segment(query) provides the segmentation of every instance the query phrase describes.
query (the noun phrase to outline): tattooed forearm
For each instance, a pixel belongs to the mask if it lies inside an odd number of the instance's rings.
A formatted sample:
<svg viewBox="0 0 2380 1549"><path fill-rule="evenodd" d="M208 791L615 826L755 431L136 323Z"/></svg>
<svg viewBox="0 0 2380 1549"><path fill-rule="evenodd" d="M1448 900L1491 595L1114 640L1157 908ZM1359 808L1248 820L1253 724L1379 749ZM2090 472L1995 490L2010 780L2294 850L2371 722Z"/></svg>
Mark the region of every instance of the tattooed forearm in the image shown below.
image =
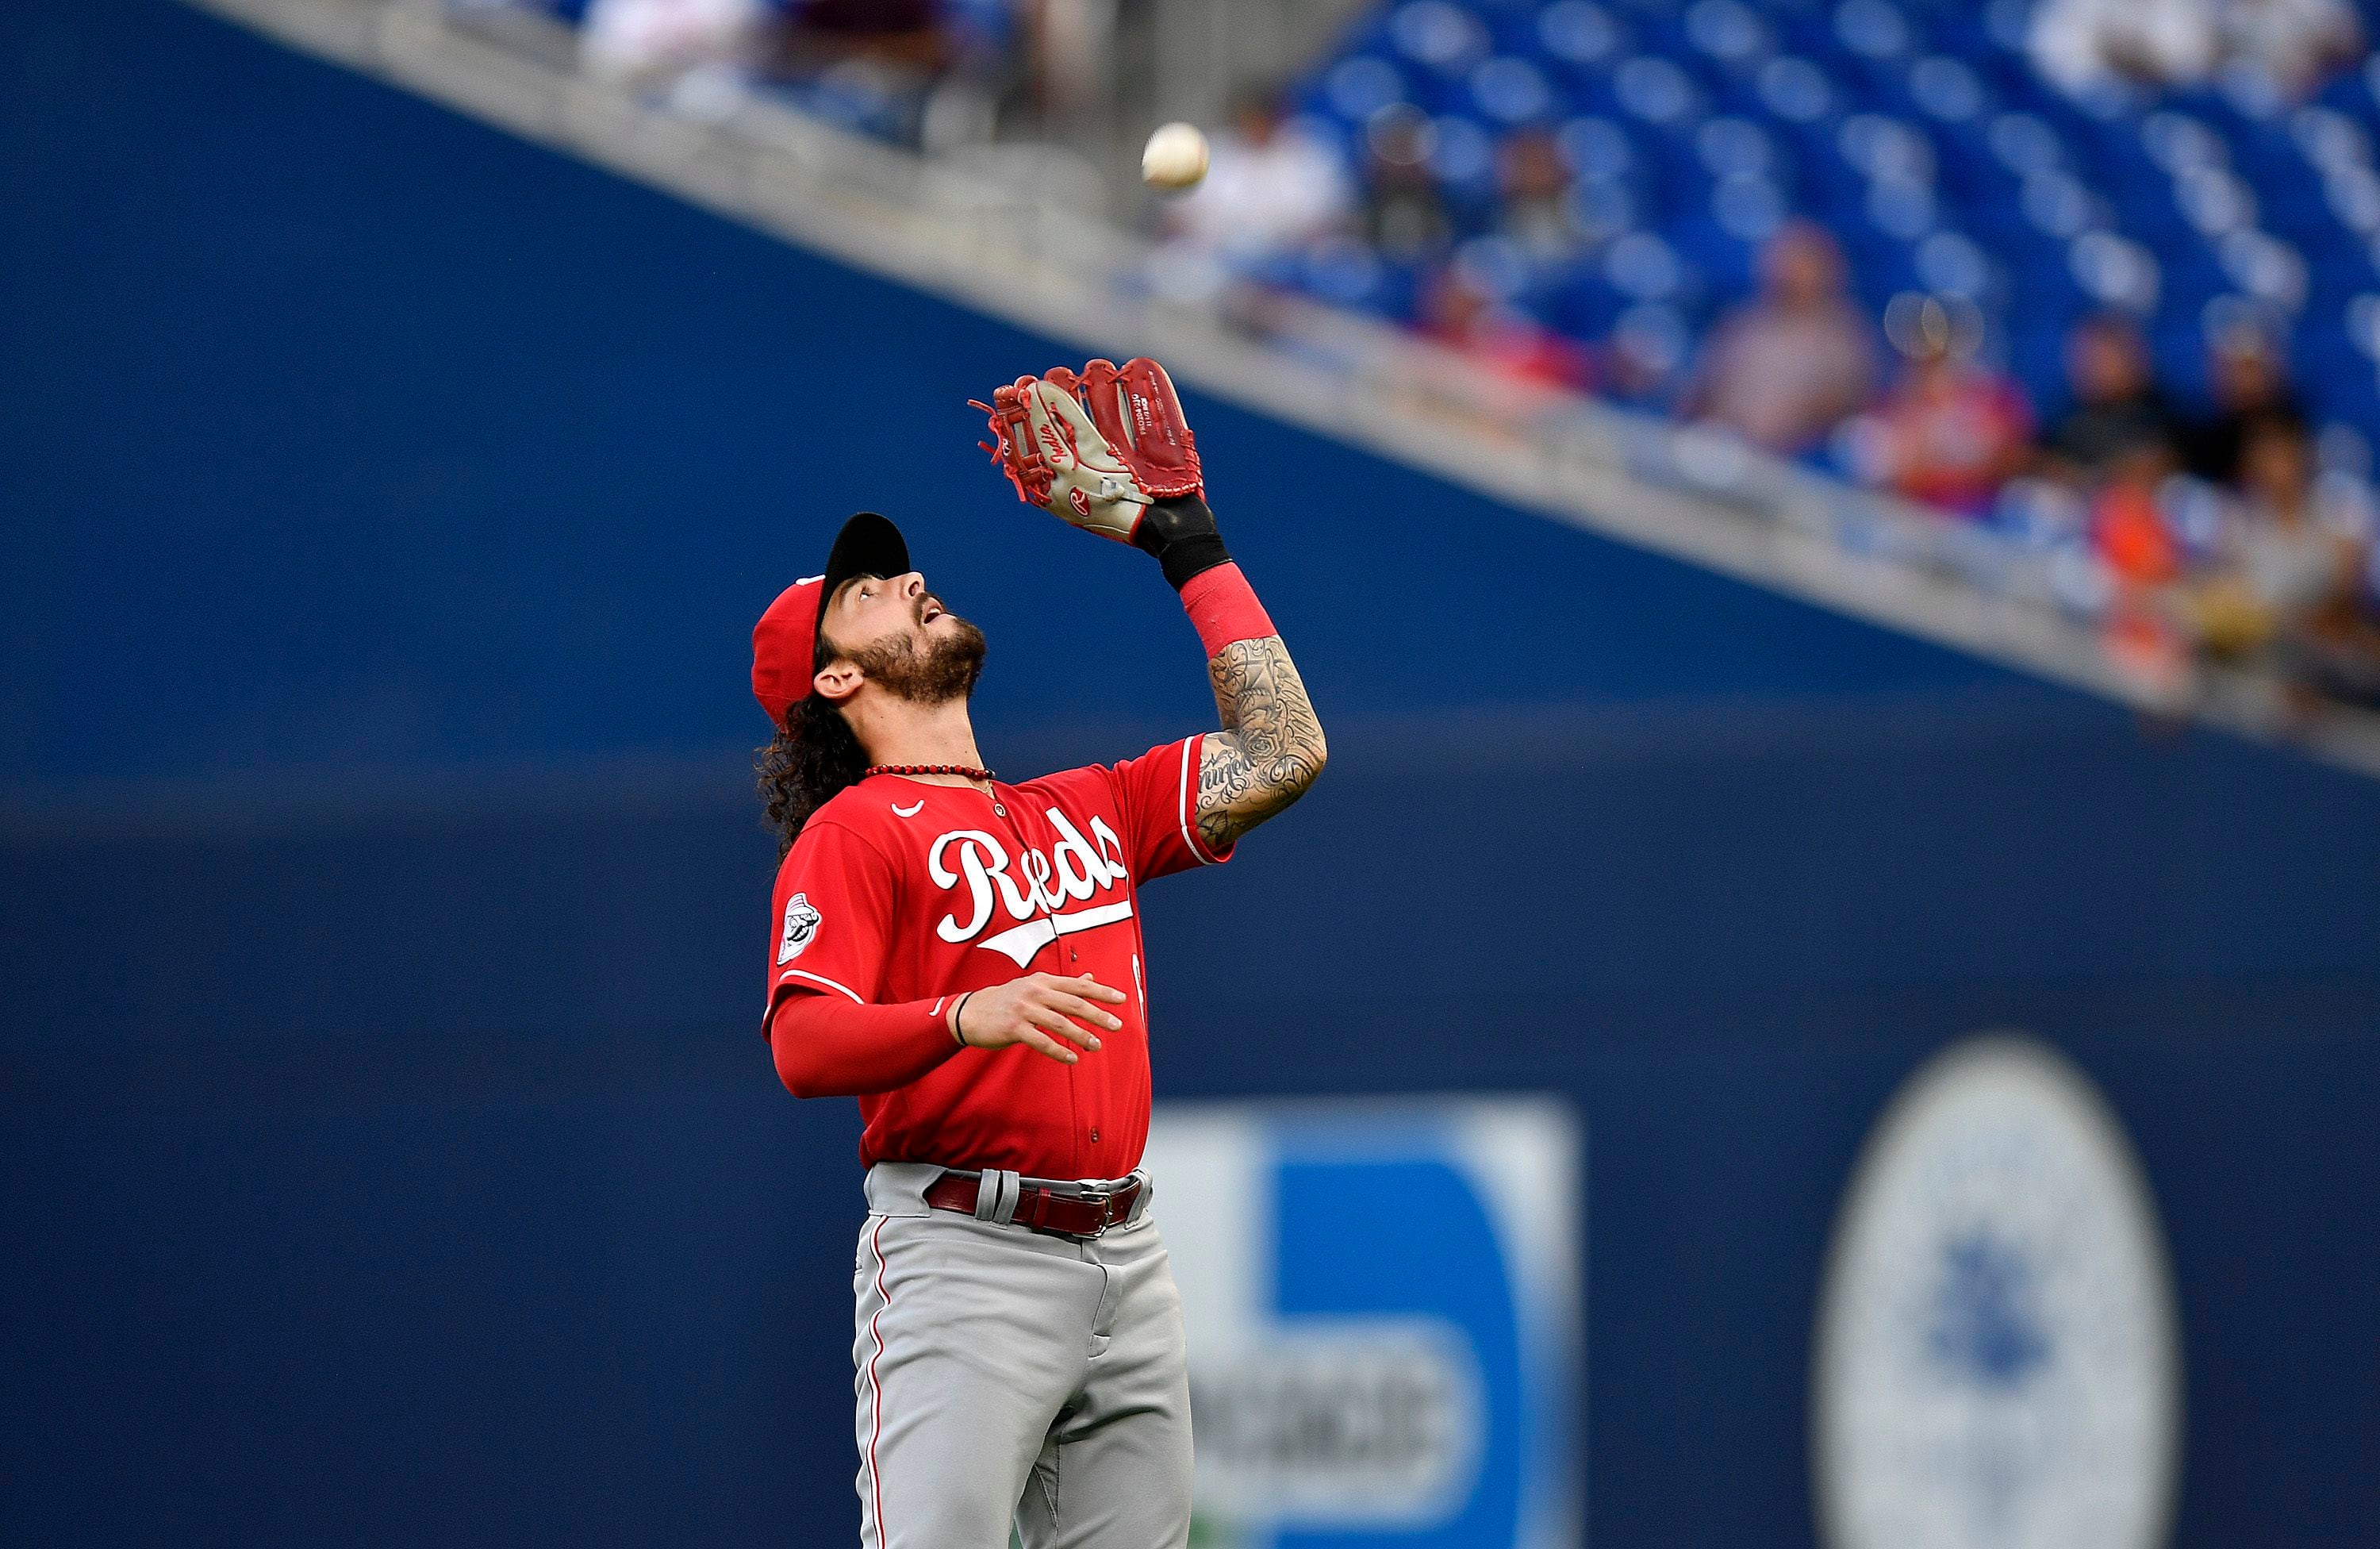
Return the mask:
<svg viewBox="0 0 2380 1549"><path fill-rule="evenodd" d="M1224 729L1205 738L1201 754L1196 817L1200 839L1211 850L1219 850L1294 802L1320 773L1328 758L1325 738L1298 672L1280 637L1237 641L1210 661L1209 672Z"/></svg>

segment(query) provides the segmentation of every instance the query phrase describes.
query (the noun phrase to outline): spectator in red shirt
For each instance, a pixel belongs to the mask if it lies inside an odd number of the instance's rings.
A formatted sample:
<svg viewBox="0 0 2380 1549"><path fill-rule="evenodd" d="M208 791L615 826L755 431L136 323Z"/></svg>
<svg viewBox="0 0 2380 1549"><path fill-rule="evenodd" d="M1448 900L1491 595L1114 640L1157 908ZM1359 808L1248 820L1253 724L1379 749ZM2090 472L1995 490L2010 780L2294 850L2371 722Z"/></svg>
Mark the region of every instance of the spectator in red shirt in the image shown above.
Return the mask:
<svg viewBox="0 0 2380 1549"><path fill-rule="evenodd" d="M1431 281L1423 298L1423 331L1506 377L1552 387L1585 390L1594 384L1590 359L1584 348L1496 299L1470 277L1460 263L1449 266Z"/></svg>
<svg viewBox="0 0 2380 1549"><path fill-rule="evenodd" d="M1949 513L1973 518L1986 515L2001 485L2026 463L2034 422L2030 408L2017 384L1973 358L1973 336L1979 328L1961 328L1941 301L1912 299L1897 303L1888 315L1888 333L1908 364L1888 395L1864 423L1859 470L1866 481Z"/></svg>
<svg viewBox="0 0 2380 1549"><path fill-rule="evenodd" d="M2155 589L2177 579L2181 573L2181 552L2158 504L2157 488L2167 470L2159 450L2142 445L2123 455L2112 467L2090 504L2090 533L2095 551L2119 585Z"/></svg>

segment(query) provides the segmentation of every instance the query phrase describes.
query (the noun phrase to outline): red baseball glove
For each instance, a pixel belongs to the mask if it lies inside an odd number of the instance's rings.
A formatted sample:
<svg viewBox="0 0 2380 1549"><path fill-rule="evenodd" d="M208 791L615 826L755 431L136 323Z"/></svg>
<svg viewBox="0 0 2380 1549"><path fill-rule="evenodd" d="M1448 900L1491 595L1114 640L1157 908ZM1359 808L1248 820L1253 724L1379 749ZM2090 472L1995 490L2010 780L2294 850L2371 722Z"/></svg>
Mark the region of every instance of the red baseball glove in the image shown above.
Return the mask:
<svg viewBox="0 0 2380 1549"><path fill-rule="evenodd" d="M1156 501L1202 494L1203 482L1196 445L1171 381L1157 361L1136 357L1120 368L1103 359L1091 360L1080 373L1062 366L996 390L992 404L970 401L986 414L996 441L983 445L1026 503L1040 506L1072 524L1130 544L1148 506Z"/></svg>

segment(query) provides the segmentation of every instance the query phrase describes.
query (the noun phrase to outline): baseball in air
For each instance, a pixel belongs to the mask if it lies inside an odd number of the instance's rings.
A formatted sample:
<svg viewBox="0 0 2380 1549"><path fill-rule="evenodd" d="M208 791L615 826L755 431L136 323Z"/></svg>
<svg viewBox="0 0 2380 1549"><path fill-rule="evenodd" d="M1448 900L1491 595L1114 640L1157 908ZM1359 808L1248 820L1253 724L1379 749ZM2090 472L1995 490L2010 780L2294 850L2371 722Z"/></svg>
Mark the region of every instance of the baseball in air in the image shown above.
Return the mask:
<svg viewBox="0 0 2380 1549"><path fill-rule="evenodd" d="M1154 130L1144 150L1141 174L1146 184L1160 190L1180 190L1191 188L1202 179L1208 169L1208 142L1201 130L1190 123L1172 121Z"/></svg>

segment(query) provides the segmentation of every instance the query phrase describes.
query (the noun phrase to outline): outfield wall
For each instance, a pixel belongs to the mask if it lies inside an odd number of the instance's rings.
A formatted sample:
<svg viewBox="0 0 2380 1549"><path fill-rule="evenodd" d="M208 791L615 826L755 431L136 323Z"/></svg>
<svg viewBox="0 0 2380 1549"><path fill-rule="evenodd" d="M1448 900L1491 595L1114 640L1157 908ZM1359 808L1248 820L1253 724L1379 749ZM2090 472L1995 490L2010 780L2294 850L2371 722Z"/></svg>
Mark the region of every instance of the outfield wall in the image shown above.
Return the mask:
<svg viewBox="0 0 2380 1549"><path fill-rule="evenodd" d="M963 400L1055 347L797 252L169 6L115 1L0 21L9 101L0 421L5 1069L0 1118L15 1254L0 1297L25 1363L6 1403L6 1537L25 1542L840 1542L853 1531L845 1259L859 1217L848 1106L785 1098L754 1034L770 860L739 764L762 726L742 686L749 619L850 507L899 516L930 577L993 638L984 743L1003 773L1136 750L1209 714L1190 635L1151 567L1015 508L974 450ZM1858 1150L1892 1092L1934 1050L1984 1029L2023 1029L2074 1058L2138 1148L2173 1266L2184 1378L2178 1543L2380 1537L2374 1144L2357 1101L2380 1067L2380 786L2219 735L2140 728L2128 713L1514 512L1254 416L1193 401L1229 533L1305 664L1334 737L1326 783L1229 868L1152 888L1147 910L1161 1099L1461 1092L1551 1095L1584 1133L1578 1472L1590 1543L1811 1543L1808 1378L1826 1243Z"/></svg>

